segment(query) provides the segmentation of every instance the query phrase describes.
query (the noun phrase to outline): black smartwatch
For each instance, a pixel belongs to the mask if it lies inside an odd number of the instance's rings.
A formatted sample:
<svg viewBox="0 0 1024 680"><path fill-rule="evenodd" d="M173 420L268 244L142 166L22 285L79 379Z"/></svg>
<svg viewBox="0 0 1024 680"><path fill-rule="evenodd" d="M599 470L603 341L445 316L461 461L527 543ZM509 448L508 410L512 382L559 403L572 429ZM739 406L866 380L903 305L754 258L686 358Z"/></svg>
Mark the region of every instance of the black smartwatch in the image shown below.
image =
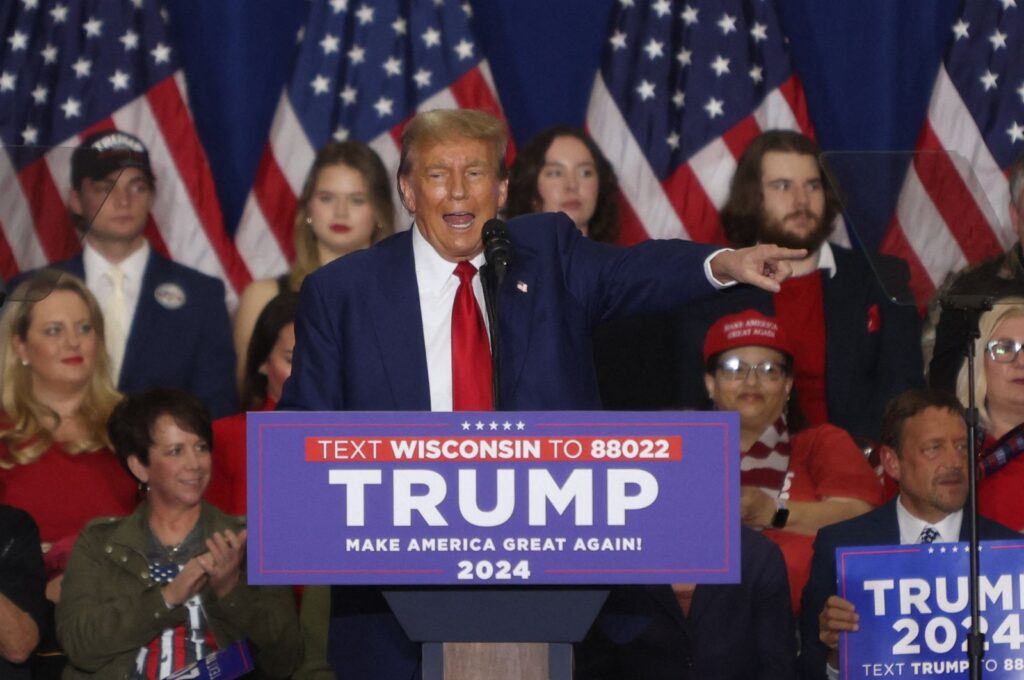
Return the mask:
<svg viewBox="0 0 1024 680"><path fill-rule="evenodd" d="M788 521L790 512L782 499L776 499L777 508L770 522L770 527L776 529L783 529L786 525Z"/></svg>

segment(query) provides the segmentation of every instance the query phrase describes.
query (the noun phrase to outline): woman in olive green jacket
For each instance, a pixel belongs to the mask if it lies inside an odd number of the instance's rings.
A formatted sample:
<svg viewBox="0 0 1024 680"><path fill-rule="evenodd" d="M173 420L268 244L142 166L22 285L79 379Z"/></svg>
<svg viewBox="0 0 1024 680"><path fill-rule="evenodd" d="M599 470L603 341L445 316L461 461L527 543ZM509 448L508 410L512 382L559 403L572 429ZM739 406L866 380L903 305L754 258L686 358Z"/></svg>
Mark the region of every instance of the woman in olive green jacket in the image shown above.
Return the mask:
<svg viewBox="0 0 1024 680"><path fill-rule="evenodd" d="M238 639L249 639L259 676L288 678L302 659L302 645L292 592L288 588L251 586L246 583L244 561L246 532L243 518L230 517L201 501L209 480L211 431L208 416L200 401L184 392L160 389L129 397L116 408L108 426L116 452L135 477L148 487L147 499L130 517L94 521L82 532L70 558L64 580L62 598L56 614L58 639L69 658L64 678L161 678Z"/></svg>

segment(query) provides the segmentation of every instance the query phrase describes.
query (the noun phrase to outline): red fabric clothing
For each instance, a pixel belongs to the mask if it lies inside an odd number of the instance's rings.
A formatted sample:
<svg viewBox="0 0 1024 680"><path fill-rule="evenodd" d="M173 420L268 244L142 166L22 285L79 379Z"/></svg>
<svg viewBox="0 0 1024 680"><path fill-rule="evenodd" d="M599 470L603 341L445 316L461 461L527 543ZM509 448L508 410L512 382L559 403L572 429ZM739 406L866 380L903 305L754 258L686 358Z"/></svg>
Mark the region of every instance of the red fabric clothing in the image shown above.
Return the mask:
<svg viewBox="0 0 1024 680"><path fill-rule="evenodd" d="M807 275L788 279L781 284L781 291L775 295L775 315L790 341L794 351L794 384L801 409L811 426L828 423L826 395L826 339L822 277L822 269Z"/></svg>
<svg viewBox="0 0 1024 680"><path fill-rule="evenodd" d="M246 475L247 459L247 413L240 413L213 421L213 448L211 480L204 497L207 501L229 515L246 515L247 479ZM276 402L268 398L260 411L269 411L275 408Z"/></svg>
<svg viewBox="0 0 1024 680"><path fill-rule="evenodd" d="M979 514L1002 524L1016 531L1024 531L1024 460L1024 456L1017 456L993 474L978 479L978 508ZM986 436L980 456L984 456L998 441L990 436Z"/></svg>
<svg viewBox="0 0 1024 680"><path fill-rule="evenodd" d="M138 501L138 484L120 464L115 455L108 449L70 455L58 444L54 444L34 462L8 469L0 468L0 502L20 508L30 513L39 526L41 541L51 543L76 535L90 519L105 516L123 516L131 513Z"/></svg>
<svg viewBox="0 0 1024 680"><path fill-rule="evenodd" d="M828 424L803 429L791 438L791 460L783 495L784 500L806 502L823 500L828 497L840 497L862 500L874 506L880 505L882 498L882 485L867 460L846 431ZM763 534L778 544L784 556L790 584L793 611L798 613L801 594L809 576L813 549L814 536L798 534L783 530L766 529Z"/></svg>

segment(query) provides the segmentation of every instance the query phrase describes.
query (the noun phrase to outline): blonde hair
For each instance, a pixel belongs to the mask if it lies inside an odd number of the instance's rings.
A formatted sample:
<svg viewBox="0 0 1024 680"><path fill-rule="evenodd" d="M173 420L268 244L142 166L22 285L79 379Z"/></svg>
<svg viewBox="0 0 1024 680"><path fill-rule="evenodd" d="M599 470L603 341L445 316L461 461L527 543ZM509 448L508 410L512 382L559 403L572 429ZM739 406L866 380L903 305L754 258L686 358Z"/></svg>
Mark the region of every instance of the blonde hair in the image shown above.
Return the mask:
<svg viewBox="0 0 1024 680"><path fill-rule="evenodd" d="M980 337L976 339L976 354L974 367L976 399L980 424L987 427L991 424L987 404L987 380L985 369L986 344L995 336L996 330L1003 321L1011 318L1024 317L1024 297L1006 297L998 300L992 308L981 315L979 322ZM956 389L957 396L962 404L968 404L968 366L965 360L958 374Z"/></svg>
<svg viewBox="0 0 1024 680"><path fill-rule="evenodd" d="M34 462L54 443L53 432L44 425L47 420L60 424L59 413L34 397L32 386L32 368L22 364L15 349L14 336L26 341L35 305L53 291L69 291L78 295L86 305L97 339L97 350L92 374L78 412L85 429L85 436L78 441L61 444L67 453L76 454L111 446L105 427L110 413L121 398L110 377L110 365L105 345L103 318L99 305L82 280L72 275L51 269L43 269L16 288L0 322L0 348L3 374L0 378L0 405L5 413L0 427L0 440L7 450L0 453L0 467L9 468Z"/></svg>
<svg viewBox="0 0 1024 680"><path fill-rule="evenodd" d="M483 111L468 109L442 109L419 113L408 122L402 133L400 161L397 174L398 178L408 177L415 162L415 155L421 148L462 138L477 140L493 145L498 163L497 171L499 179L507 177L506 156L508 137L504 124L496 117Z"/></svg>
<svg viewBox="0 0 1024 680"><path fill-rule="evenodd" d="M342 142L330 142L319 150L309 171L298 199L296 214L293 226L294 261L288 273L289 288L297 292L304 278L321 266L316 237L310 224L308 207L321 171L327 167L338 165L345 165L359 172L367 186L368 198L377 222L377 227L374 231L371 244L394 233L394 205L387 170L378 155L366 144L354 140Z"/></svg>

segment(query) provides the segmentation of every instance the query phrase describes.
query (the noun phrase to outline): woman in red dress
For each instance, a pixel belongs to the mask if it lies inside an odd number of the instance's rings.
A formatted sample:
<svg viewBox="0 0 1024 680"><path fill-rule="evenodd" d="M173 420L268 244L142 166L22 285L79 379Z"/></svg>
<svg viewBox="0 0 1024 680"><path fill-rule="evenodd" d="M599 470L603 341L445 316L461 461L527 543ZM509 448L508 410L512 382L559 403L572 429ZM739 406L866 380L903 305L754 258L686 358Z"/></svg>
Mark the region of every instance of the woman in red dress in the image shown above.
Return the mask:
<svg viewBox="0 0 1024 680"><path fill-rule="evenodd" d="M5 311L0 332L3 360L0 395L3 411L0 423L0 503L16 506L30 513L38 524L48 567L48 598L57 602L63 564L79 531L92 517L130 514L137 502L137 487L124 472L110 448L105 421L120 398L112 382L104 340L103 319L97 302L80 278L44 269L17 287Z"/></svg>

